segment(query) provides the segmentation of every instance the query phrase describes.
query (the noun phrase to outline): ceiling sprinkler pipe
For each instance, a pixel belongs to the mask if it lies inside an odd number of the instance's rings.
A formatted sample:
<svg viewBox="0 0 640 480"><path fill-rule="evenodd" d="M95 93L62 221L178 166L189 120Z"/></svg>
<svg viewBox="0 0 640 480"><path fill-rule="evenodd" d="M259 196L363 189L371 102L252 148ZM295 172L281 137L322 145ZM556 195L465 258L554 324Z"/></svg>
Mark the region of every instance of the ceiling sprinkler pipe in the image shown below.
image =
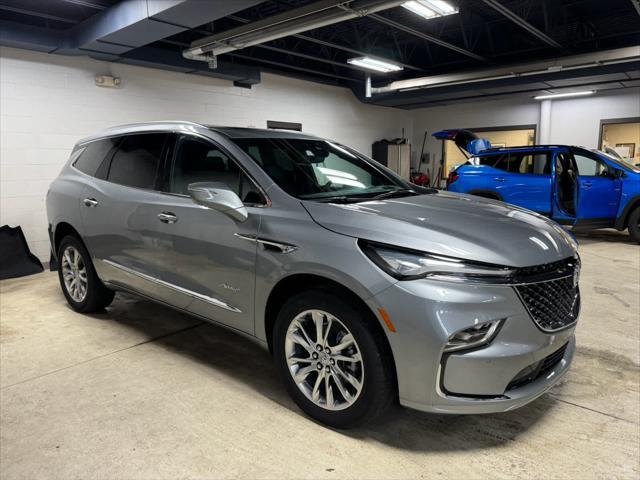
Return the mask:
<svg viewBox="0 0 640 480"><path fill-rule="evenodd" d="M225 32L194 42L190 48L183 51L183 56L188 59L208 61L210 55L220 55L285 37L305 32L313 29L331 25L402 5L407 0L357 0L352 1L330 2L322 1L272 17L270 22L268 18L262 21L255 22L259 27L247 24Z"/></svg>
<svg viewBox="0 0 640 480"><path fill-rule="evenodd" d="M423 77L396 81L381 87L372 87L371 94L378 94L399 91L408 91L458 85L461 85L512 78L533 76L562 71L568 71L624 63L640 61L640 47L628 47L605 51L558 58L548 61L516 65L493 69L457 74L441 75L429 77Z"/></svg>

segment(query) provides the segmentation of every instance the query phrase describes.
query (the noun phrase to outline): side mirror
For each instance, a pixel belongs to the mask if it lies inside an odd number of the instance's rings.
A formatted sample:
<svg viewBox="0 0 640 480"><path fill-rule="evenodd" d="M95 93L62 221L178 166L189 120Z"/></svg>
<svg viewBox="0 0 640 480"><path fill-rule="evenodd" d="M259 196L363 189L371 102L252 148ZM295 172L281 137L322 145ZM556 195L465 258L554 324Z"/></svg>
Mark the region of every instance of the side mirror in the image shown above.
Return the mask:
<svg viewBox="0 0 640 480"><path fill-rule="evenodd" d="M188 190L191 197L195 203L220 212L225 214L237 221L244 222L248 217L248 212L242 201L235 192L231 191L226 184L218 182L196 182L188 185Z"/></svg>

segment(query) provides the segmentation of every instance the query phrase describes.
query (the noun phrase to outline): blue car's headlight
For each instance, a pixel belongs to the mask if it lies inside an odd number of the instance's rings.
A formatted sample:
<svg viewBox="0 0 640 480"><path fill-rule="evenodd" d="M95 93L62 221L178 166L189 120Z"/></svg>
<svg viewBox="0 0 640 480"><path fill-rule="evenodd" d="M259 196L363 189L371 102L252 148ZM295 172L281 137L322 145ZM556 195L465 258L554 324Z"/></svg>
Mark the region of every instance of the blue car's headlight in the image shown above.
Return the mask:
<svg viewBox="0 0 640 480"><path fill-rule="evenodd" d="M475 262L434 254L410 250L361 240L359 244L364 253L379 267L391 276L400 280L412 280L422 278L427 278L447 281L477 283L504 284L512 282L515 269L507 267Z"/></svg>

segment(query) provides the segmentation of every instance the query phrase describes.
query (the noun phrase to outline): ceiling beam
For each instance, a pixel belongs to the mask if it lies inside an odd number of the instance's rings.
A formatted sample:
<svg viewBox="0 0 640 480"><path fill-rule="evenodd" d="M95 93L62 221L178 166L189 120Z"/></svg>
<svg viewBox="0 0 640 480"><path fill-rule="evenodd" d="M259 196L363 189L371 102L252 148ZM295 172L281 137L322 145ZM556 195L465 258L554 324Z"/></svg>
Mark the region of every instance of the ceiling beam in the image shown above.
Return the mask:
<svg viewBox="0 0 640 480"><path fill-rule="evenodd" d="M419 31L378 14L370 14L368 17L392 27L405 32L416 37L454 51L461 54L482 62L489 62L486 58L433 36Z"/></svg>
<svg viewBox="0 0 640 480"><path fill-rule="evenodd" d="M6 5L0 5L0 10L6 11L39 18L61 22L73 24L77 24L77 21L66 18L48 14L46 13L34 11Z"/></svg>
<svg viewBox="0 0 640 480"><path fill-rule="evenodd" d="M106 6L92 2L84 0L61 0L64 2L77 5L95 9L98 10L103 10L107 8Z"/></svg>
<svg viewBox="0 0 640 480"><path fill-rule="evenodd" d="M509 9L505 7L496 0L483 0L483 2L510 20L517 25L526 30L531 34L550 46L560 49L564 47L557 42L540 30L519 16Z"/></svg>

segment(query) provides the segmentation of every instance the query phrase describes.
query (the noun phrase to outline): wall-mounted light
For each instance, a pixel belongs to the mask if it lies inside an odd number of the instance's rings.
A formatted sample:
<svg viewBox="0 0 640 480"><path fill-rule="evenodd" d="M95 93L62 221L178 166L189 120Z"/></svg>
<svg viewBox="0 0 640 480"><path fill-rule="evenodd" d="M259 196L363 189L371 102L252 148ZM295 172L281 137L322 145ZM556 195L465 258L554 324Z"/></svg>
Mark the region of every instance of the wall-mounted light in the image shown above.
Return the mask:
<svg viewBox="0 0 640 480"><path fill-rule="evenodd" d="M95 82L96 86L113 88L117 88L121 83L121 79L118 77L109 76L105 75L95 75Z"/></svg>
<svg viewBox="0 0 640 480"><path fill-rule="evenodd" d="M581 96L585 96L595 94L595 90L590 90L588 91L583 91L563 93L543 95L532 97L536 100L540 100L571 97Z"/></svg>
<svg viewBox="0 0 640 480"><path fill-rule="evenodd" d="M366 56L364 57L360 57L348 59L346 63L360 67L378 72L385 73L394 72L403 70L403 67L399 65L390 62L377 59L370 57Z"/></svg>
<svg viewBox="0 0 640 480"><path fill-rule="evenodd" d="M402 7L424 18L428 19L455 14L459 12L458 8L454 7L444 0L413 0L402 4Z"/></svg>

